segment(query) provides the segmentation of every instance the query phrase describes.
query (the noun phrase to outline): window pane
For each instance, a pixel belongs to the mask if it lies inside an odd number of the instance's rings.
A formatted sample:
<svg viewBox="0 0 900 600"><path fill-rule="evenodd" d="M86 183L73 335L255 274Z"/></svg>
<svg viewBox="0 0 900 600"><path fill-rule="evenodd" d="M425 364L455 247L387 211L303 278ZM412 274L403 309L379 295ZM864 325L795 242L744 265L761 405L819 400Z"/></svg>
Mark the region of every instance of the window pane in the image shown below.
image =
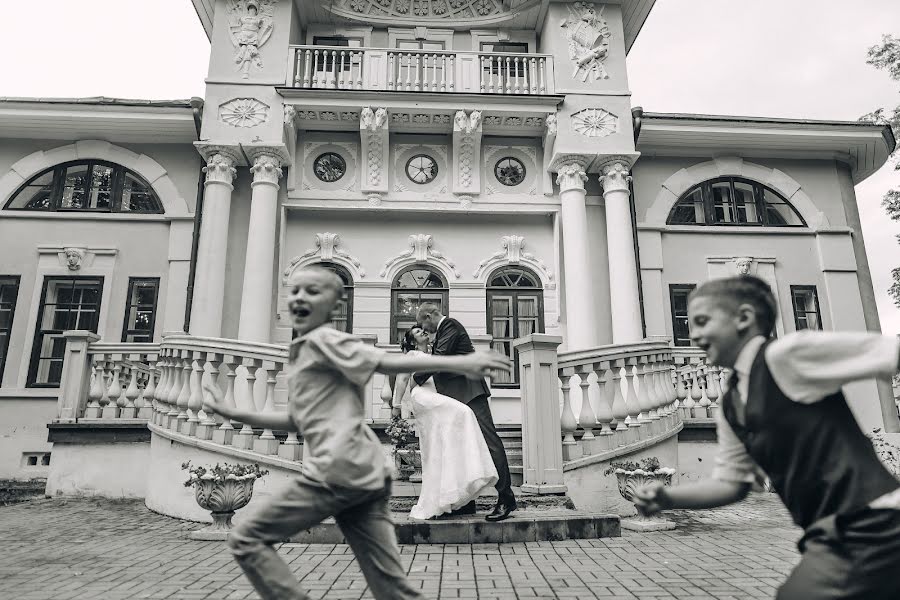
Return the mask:
<svg viewBox="0 0 900 600"><path fill-rule="evenodd" d="M741 223L747 223L752 224L761 222L757 211L754 193L754 186L746 182L736 181L734 184L735 201L737 209L737 221Z"/></svg>
<svg viewBox="0 0 900 600"><path fill-rule="evenodd" d="M48 210L52 208L53 174L53 170L45 173L31 182L17 194L13 201L9 204L9 208L16 208L34 210Z"/></svg>
<svg viewBox="0 0 900 600"><path fill-rule="evenodd" d="M106 165L94 165L92 169L91 185L88 208L95 209L109 209L112 203L112 190L114 175L114 168Z"/></svg>
<svg viewBox="0 0 900 600"><path fill-rule="evenodd" d="M86 200L88 196L86 188L89 174L87 164L71 165L65 171L61 204L61 208L70 209L82 209L86 208Z"/></svg>
<svg viewBox="0 0 900 600"><path fill-rule="evenodd" d="M12 325L18 290L18 279L14 277L0 277L0 383L2 383L2 377L4 371L9 341Z"/></svg>
<svg viewBox="0 0 900 600"><path fill-rule="evenodd" d="M670 285L670 296L672 316L674 345L679 346L691 346L689 323L687 308L689 295L693 289L694 286L684 284Z"/></svg>
<svg viewBox="0 0 900 600"><path fill-rule="evenodd" d="M126 320L123 330L122 341L128 343L147 343L152 342L155 324L156 303L158 298L159 279L146 279L130 278L129 283L129 289L126 308Z"/></svg>
<svg viewBox="0 0 900 600"><path fill-rule="evenodd" d="M425 269L413 269L403 273L399 278L394 287L401 288L441 288L445 287L443 281L435 274L429 270Z"/></svg>
<svg viewBox="0 0 900 600"><path fill-rule="evenodd" d="M766 206L767 217L769 225L778 225L803 226L803 220L795 210L788 204L783 201L778 195L767 189L763 189Z"/></svg>
<svg viewBox="0 0 900 600"><path fill-rule="evenodd" d="M802 330L807 329L818 330L822 329L820 316L816 293L814 288L793 288L792 293L796 330Z"/></svg>
<svg viewBox="0 0 900 600"><path fill-rule="evenodd" d="M713 183L711 187L714 219L716 223L733 223L736 221L734 213L731 192L731 184L729 181Z"/></svg>
<svg viewBox="0 0 900 600"><path fill-rule="evenodd" d="M129 172L125 172L121 206L121 211L154 212L161 212L161 207L152 190L133 174Z"/></svg>
<svg viewBox="0 0 900 600"><path fill-rule="evenodd" d="M705 224L705 215L701 189L697 188L692 192L681 199L675 207L669 220L670 224Z"/></svg>

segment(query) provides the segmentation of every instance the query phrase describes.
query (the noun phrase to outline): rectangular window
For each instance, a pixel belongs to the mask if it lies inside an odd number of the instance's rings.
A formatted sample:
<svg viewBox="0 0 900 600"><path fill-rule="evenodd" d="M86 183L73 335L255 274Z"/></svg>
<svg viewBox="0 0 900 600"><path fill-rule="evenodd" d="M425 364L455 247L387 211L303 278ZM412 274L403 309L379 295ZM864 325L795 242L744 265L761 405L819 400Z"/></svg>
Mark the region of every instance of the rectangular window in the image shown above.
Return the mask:
<svg viewBox="0 0 900 600"><path fill-rule="evenodd" d="M696 288L696 284L670 284L670 299L673 330L674 346L691 346L690 332L688 314L688 298L691 292Z"/></svg>
<svg viewBox="0 0 900 600"><path fill-rule="evenodd" d="M8 353L9 343L14 316L20 280L19 276L0 276L0 383L2 383L3 374Z"/></svg>
<svg viewBox="0 0 900 600"><path fill-rule="evenodd" d="M27 384L28 387L57 387L60 382L64 356L65 342L63 332L71 330L86 330L96 333L98 329L101 297L103 282L103 277L45 277L40 302Z"/></svg>
<svg viewBox="0 0 900 600"><path fill-rule="evenodd" d="M122 342L149 343L153 341L160 278L130 278L129 283L122 337Z"/></svg>
<svg viewBox="0 0 900 600"><path fill-rule="evenodd" d="M501 76L504 80L508 78L516 79L525 77L528 63L524 57L509 57L507 61L502 57L493 57L488 61L483 61L483 68L487 76L491 74ZM496 54L508 54L523 55L528 54L528 44L521 42L481 42L481 52Z"/></svg>
<svg viewBox="0 0 900 600"><path fill-rule="evenodd" d="M817 294L815 286L794 286L790 286L795 323L795 327L797 331L809 329L812 330L822 330L821 318Z"/></svg>
<svg viewBox="0 0 900 600"><path fill-rule="evenodd" d="M542 315L543 295L540 291L528 291L507 288L487 291L488 311L488 333L492 335L492 350L505 355L513 361L514 367L512 373L498 372L493 374L491 385L497 387L519 387L518 353L514 351L512 343L517 338L544 331Z"/></svg>

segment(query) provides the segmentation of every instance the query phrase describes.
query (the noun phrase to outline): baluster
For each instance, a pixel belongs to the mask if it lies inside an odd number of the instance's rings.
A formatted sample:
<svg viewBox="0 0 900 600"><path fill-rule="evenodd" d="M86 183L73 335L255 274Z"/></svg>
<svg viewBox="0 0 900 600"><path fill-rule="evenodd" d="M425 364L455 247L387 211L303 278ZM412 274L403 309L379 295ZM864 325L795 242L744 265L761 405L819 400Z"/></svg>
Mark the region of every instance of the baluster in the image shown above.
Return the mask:
<svg viewBox="0 0 900 600"><path fill-rule="evenodd" d="M545 81L546 77L546 60L544 57L540 57L538 63L539 61L539 69L538 73L539 77L539 90L542 94L546 92L546 85Z"/></svg>
<svg viewBox="0 0 900 600"><path fill-rule="evenodd" d="M513 71L512 75L514 76L514 88L513 90L515 94L521 93L522 89L522 79L524 75L524 69L520 63L521 58L519 56L515 56L513 62Z"/></svg>
<svg viewBox="0 0 900 600"><path fill-rule="evenodd" d="M125 401L125 406L122 410L121 414L121 418L136 418L138 414L138 407L136 402L141 394L140 390L138 386L139 366L141 365L139 355L131 355L130 359L132 363L130 370L129 383L124 393Z"/></svg>
<svg viewBox="0 0 900 600"><path fill-rule="evenodd" d="M356 53L357 67L357 89L363 89L363 79L364 57L364 53L360 51Z"/></svg>
<svg viewBox="0 0 900 600"><path fill-rule="evenodd" d="M100 418L102 411L101 399L103 398L105 388L104 373L101 365L105 355L99 354L95 354L92 358L92 380L88 395L88 403L85 410L84 418L91 419L95 419Z"/></svg>
<svg viewBox="0 0 900 600"><path fill-rule="evenodd" d="M342 50L340 52L341 57L340 74L341 79L340 84L341 89L345 89L348 87L352 89L352 73L350 68L352 66L349 62L349 52ZM345 79L345 72L349 78L349 80Z"/></svg>
<svg viewBox="0 0 900 600"><path fill-rule="evenodd" d="M698 383L700 388L701 396L698 404L695 404L693 412L695 418L708 418L709 414L708 409L710 401L707 395L706 382L707 366L704 364L698 367Z"/></svg>
<svg viewBox="0 0 900 600"><path fill-rule="evenodd" d="M320 87L319 85L321 76L319 66L319 56L320 50L316 48L313 53L312 59L311 80L311 87L316 88Z"/></svg>
<svg viewBox="0 0 900 600"><path fill-rule="evenodd" d="M156 408L156 395L157 389L156 384L156 373L161 363L158 356L155 362L155 366L151 366L146 381L141 391L142 405L138 413L139 418L146 418L155 424L155 419L157 415Z"/></svg>
<svg viewBox="0 0 900 600"><path fill-rule="evenodd" d="M245 402L244 409L253 413L260 412L255 399L255 391L256 373L261 365L262 360L249 358L243 360L243 365L247 372L244 400ZM254 442L254 435L253 430L249 425L245 423L237 436L233 438L233 446L243 449L252 449Z"/></svg>
<svg viewBox="0 0 900 600"><path fill-rule="evenodd" d="M274 395L277 375L281 368L281 363L276 362L267 368L265 401L261 412L265 414L272 414L275 412L274 401ZM259 438L254 441L254 451L264 454L273 455L278 453L279 442L275 437L271 428L265 428Z"/></svg>
<svg viewBox="0 0 900 600"><path fill-rule="evenodd" d="M507 56L505 62L506 69L505 72L505 94L512 94L512 83L513 73L511 68L512 66L512 60L510 56Z"/></svg>
<svg viewBox="0 0 900 600"><path fill-rule="evenodd" d="M203 405L201 384L205 361L201 352L197 351L189 351L187 357L188 364L190 368L188 372L188 394L186 412L187 419L182 424L181 433L191 436L195 436L198 424L201 422L202 404Z"/></svg>
<svg viewBox="0 0 900 600"><path fill-rule="evenodd" d="M394 89L395 87L395 81L397 81L399 76L398 70L395 70L396 65L395 62L395 53L388 53L388 60L389 66L388 73L389 73L387 85L389 90Z"/></svg>
<svg viewBox="0 0 900 600"><path fill-rule="evenodd" d="M592 365L597 381L599 395L598 404L596 412L596 420L601 426L598 443L601 451L611 449L612 447L612 426L614 419L612 408L614 397L614 393L612 389L611 374L608 361L601 363L596 363Z"/></svg>
<svg viewBox="0 0 900 600"><path fill-rule="evenodd" d="M171 383L167 395L168 410L165 420L165 427L168 429L177 429L177 419L179 411L177 404L178 397L182 386L182 375L180 351L176 349L171 349L170 371Z"/></svg>
<svg viewBox="0 0 900 600"><path fill-rule="evenodd" d="M155 399L154 406L155 412L154 423L163 427L163 415L165 415L168 409L166 405L167 399L167 391L169 380L169 364L168 349L163 348L160 352L159 360L160 377L159 382L154 395Z"/></svg>
<svg viewBox="0 0 900 600"><path fill-rule="evenodd" d="M639 359L641 364L636 367L638 383L637 401L640 411L638 418L639 422L648 422L651 408L656 399L650 384L651 380L651 371L649 363L649 357L644 356Z"/></svg>
<svg viewBox="0 0 900 600"><path fill-rule="evenodd" d="M709 417L714 417L719 408L718 400L721 394L718 384L719 375L717 367L709 366L707 374L707 396L710 403L707 409Z"/></svg>
<svg viewBox="0 0 900 600"><path fill-rule="evenodd" d="M650 385L654 392L655 401L649 415L650 419L654 421L659 421L664 415L665 407L668 403L668 393L664 384L663 379L666 367L662 361L664 355L656 355L652 357L653 363L652 373Z"/></svg>
<svg viewBox="0 0 900 600"><path fill-rule="evenodd" d="M612 385L613 399L612 409L616 424L616 444L620 446L628 443L628 428L627 424L628 414L628 408L622 390L622 370L624 366L624 361L620 359L610 363L612 377L611 381Z"/></svg>
<svg viewBox="0 0 900 600"><path fill-rule="evenodd" d="M420 82L420 77L424 79L424 74L421 63L421 57L423 56L416 52L413 56L415 57L415 68L414 75L415 73L414 91L422 91L422 82Z"/></svg>
<svg viewBox="0 0 900 600"><path fill-rule="evenodd" d="M338 89L338 71L337 50L331 50L331 72L326 87L336 89ZM326 58L326 69L327 67L327 60ZM327 50L326 55L327 57Z"/></svg>
<svg viewBox="0 0 900 600"><path fill-rule="evenodd" d="M307 88L311 87L312 60L312 54L310 50L306 49L304 53L304 61L303 67L304 71L303 80L303 87Z"/></svg>
<svg viewBox="0 0 900 600"><path fill-rule="evenodd" d="M657 380L662 398L662 405L657 408L657 413L658 417L667 421L666 426L667 428L671 426L670 417L675 399L672 377L671 366L668 361L670 357L661 354L660 359L658 376Z"/></svg>
<svg viewBox="0 0 900 600"><path fill-rule="evenodd" d="M684 378L685 377L684 373L675 368L676 384L675 392L676 398L676 408L679 414L683 418L684 416L684 404L688 395L688 391L685 385Z"/></svg>
<svg viewBox="0 0 900 600"><path fill-rule="evenodd" d="M121 370L121 359L120 355L110 355L110 360L107 365L111 364L109 379L109 385L106 391L106 404L101 400L103 407L101 415L102 419L114 419L118 417L120 413L118 403L122 390L119 378Z"/></svg>
<svg viewBox="0 0 900 600"><path fill-rule="evenodd" d="M563 369L560 378L563 397L563 404L561 418L561 428L563 435L562 448L564 460L570 460L581 457L581 452L574 437L574 433L577 427L577 423L572 409L570 395L570 381L572 369Z"/></svg>
<svg viewBox="0 0 900 600"><path fill-rule="evenodd" d="M181 359L180 366L182 371L181 378L181 388L176 400L176 405L178 410L177 419L175 430L181 432L185 433L188 427L187 422L189 418L188 409L190 400L191 388L191 379L192 363L190 351L180 350Z"/></svg>
<svg viewBox="0 0 900 600"><path fill-rule="evenodd" d="M302 453L302 447L296 431L289 431L285 442L278 447L278 455L283 458L294 461L300 460ZM277 362L277 367L279 371L284 369L285 363L281 362Z"/></svg>
<svg viewBox="0 0 900 600"><path fill-rule="evenodd" d="M455 83L455 55L450 54L449 59L449 67L448 72L449 90L450 92L454 91Z"/></svg>
<svg viewBox="0 0 900 600"><path fill-rule="evenodd" d="M125 394L127 387L128 374L132 367L125 364L126 359L126 355L121 355L121 359L119 361L119 375L118 379L119 383L119 392L115 402L119 410L118 418L122 418L122 413L127 405L127 399Z"/></svg>
<svg viewBox="0 0 900 600"><path fill-rule="evenodd" d="M530 80L530 84L531 84L529 89L531 94L536 94L537 92L536 78L537 72L537 62L535 58L531 57L529 64Z"/></svg>
<svg viewBox="0 0 900 600"><path fill-rule="evenodd" d="M487 88L486 81L486 77L490 75L491 64L489 58L485 56L480 57L481 64L480 77L479 76L480 84L480 93L486 93Z"/></svg>
<svg viewBox="0 0 900 600"><path fill-rule="evenodd" d="M447 55L440 55L441 59L441 75L440 92L446 92L447 74Z"/></svg>
<svg viewBox="0 0 900 600"><path fill-rule="evenodd" d="M628 416L627 425L632 436L632 441L636 441L644 434L638 429L642 424L638 417L639 417L641 410L637 400L636 386L634 370L636 362L635 358L628 358L626 362L624 375L626 383L625 401L628 412Z"/></svg>
<svg viewBox="0 0 900 600"><path fill-rule="evenodd" d="M691 387L689 399L686 403L688 409L687 418L694 418L695 412L699 404L700 399L702 395L698 382L699 366L696 364L692 363L691 380Z"/></svg>
<svg viewBox="0 0 900 600"><path fill-rule="evenodd" d="M580 426L583 431L582 440L582 446L585 454L593 454L595 450L595 436L592 430L596 424L596 419L594 411L591 404L590 395L590 388L589 376L592 371L589 365L584 365L578 368L578 375L580 379L579 385L581 389L582 403L578 421Z"/></svg>
<svg viewBox="0 0 900 600"><path fill-rule="evenodd" d="M236 370L237 366L235 357L231 355L222 355L214 354L214 368L218 368L218 361L222 359L222 366L225 370L226 382L226 390L224 396L223 402L227 407L236 408L235 393L235 386ZM228 445L232 444L234 432L234 426L231 419L223 416L222 422L219 426L212 434L212 441L219 444ZM210 380L215 388L221 390L217 378Z"/></svg>

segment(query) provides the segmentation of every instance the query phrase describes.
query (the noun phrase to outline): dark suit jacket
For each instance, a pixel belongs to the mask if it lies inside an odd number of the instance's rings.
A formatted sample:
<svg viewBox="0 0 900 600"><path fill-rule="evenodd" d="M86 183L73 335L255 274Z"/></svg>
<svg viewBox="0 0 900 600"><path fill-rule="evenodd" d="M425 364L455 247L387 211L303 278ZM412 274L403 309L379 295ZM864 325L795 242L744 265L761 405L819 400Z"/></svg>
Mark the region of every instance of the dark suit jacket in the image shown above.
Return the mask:
<svg viewBox="0 0 900 600"><path fill-rule="evenodd" d="M416 383L420 385L433 375L437 392L454 398L466 404L480 396L489 396L490 392L486 382L483 378L479 380L470 379L465 376L451 373L439 372L435 373L417 373L413 376ZM441 323L437 331L431 354L448 356L469 354L474 352L474 347L464 327L454 319L446 317Z"/></svg>

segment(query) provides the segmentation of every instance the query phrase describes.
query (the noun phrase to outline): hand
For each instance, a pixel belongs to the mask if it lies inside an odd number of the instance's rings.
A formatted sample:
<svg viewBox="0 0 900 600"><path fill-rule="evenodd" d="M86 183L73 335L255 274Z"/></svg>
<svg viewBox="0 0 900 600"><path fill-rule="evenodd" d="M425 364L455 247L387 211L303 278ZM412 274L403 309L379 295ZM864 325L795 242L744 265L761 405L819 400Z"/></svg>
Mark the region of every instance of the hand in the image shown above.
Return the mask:
<svg viewBox="0 0 900 600"><path fill-rule="evenodd" d="M391 415L392 417L397 416L397 417L401 416L402 412L400 407L393 407L391 410Z"/></svg>
<svg viewBox="0 0 900 600"><path fill-rule="evenodd" d="M644 486L640 488L634 493L633 500L636 508L641 516L650 516L661 511L672 507L672 501L666 492L664 484L656 482Z"/></svg>
<svg viewBox="0 0 900 600"><path fill-rule="evenodd" d="M205 382L202 387L206 393L203 397L203 410L206 412L213 412L229 418L233 416L232 408L226 405L220 390L209 382Z"/></svg>
<svg viewBox="0 0 900 600"><path fill-rule="evenodd" d="M460 356L462 369L464 370L467 377L474 379L490 376L492 371L502 371L511 372L512 368L512 363L509 358L494 351L485 352L479 351L469 354Z"/></svg>

